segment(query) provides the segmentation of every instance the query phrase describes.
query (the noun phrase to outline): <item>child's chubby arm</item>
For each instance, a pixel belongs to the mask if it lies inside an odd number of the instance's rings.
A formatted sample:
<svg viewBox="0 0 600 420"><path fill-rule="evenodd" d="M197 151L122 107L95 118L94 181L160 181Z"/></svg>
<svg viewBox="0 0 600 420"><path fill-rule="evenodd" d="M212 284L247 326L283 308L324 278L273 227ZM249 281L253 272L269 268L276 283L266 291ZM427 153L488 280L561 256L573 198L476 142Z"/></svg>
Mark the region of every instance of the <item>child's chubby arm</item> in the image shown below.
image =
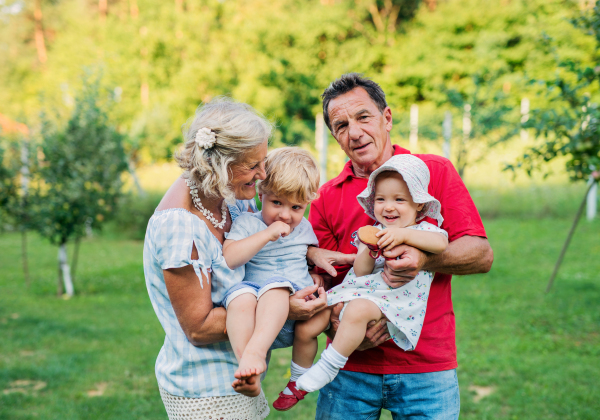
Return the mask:
<svg viewBox="0 0 600 420"><path fill-rule="evenodd" d="M377 244L381 249L389 250L401 244L405 244L429 253L438 254L442 253L446 248L448 244L448 239L444 234L436 232L431 232L405 228L390 228L382 230L375 235L380 238Z"/></svg>
<svg viewBox="0 0 600 420"><path fill-rule="evenodd" d="M357 255L353 265L355 276L359 277L371 274L374 268L375 264L375 259L369 255L369 250L366 245L360 242L358 248Z"/></svg>
<svg viewBox="0 0 600 420"><path fill-rule="evenodd" d="M277 240L290 234L290 225L279 221L276 221L263 230L240 240L225 240L223 247L223 255L229 268L235 269L245 264L261 250L268 242Z"/></svg>

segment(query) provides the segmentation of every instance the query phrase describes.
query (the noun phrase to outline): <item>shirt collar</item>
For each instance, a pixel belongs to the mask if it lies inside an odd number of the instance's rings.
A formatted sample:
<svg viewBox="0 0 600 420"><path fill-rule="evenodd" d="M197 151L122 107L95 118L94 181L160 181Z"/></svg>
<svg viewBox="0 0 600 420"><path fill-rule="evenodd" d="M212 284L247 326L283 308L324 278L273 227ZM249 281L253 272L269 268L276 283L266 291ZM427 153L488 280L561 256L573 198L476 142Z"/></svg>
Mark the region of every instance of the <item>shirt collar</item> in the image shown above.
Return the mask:
<svg viewBox="0 0 600 420"><path fill-rule="evenodd" d="M357 178L353 171L352 162L349 160L344 166L342 171L337 177L332 180L332 186L336 186L344 182L350 178ZM393 151L394 149L393 155L406 154L412 153L407 149L405 149L397 145L393 145Z"/></svg>

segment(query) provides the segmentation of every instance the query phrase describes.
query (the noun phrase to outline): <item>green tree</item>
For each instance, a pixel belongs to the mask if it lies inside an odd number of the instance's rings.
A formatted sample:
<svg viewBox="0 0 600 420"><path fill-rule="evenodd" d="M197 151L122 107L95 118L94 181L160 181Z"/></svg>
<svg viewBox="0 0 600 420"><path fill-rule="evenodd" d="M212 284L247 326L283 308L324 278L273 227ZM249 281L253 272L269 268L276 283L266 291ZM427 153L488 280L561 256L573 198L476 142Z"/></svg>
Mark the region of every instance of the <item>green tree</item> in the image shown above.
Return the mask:
<svg viewBox="0 0 600 420"><path fill-rule="evenodd" d="M27 252L27 232L35 227L36 221L35 210L31 204L30 196L32 191L32 176L36 177L37 169L35 146L28 139L18 135L2 135L0 139L0 231L4 228L5 223L21 233L22 256L23 270L26 284L29 285L30 281Z"/></svg>
<svg viewBox="0 0 600 420"><path fill-rule="evenodd" d="M600 84L600 0L593 9L572 20L573 25L595 39L596 44L590 65L583 61L560 57L556 49L555 41L548 37L545 38L547 48L556 55L555 74L553 78L532 80L532 84L542 88L548 105L533 110L530 119L523 127L533 129L540 141L528 150L516 164L507 166L509 169L522 168L530 175L535 169L547 173L546 163L558 158L566 158L566 170L573 181L588 179L592 173L600 167Z"/></svg>
<svg viewBox="0 0 600 420"><path fill-rule="evenodd" d="M126 148L134 162L144 163L169 158L181 138L180 127L200 103L218 95L228 95L249 103L277 123L275 144L297 144L314 139L314 117L320 107L320 94L334 78L347 71L360 71L380 82L396 115L407 111L412 103L445 110L447 98L442 86L464 93L473 87L472 77L486 68L504 74L498 85L512 84L508 94L516 104L530 87L519 82L526 73L535 78L548 78L553 56L540 45L539 32L543 30L556 39L561 56L585 61L594 47L588 38L565 22L578 8L577 2L560 0L500 1L464 0L439 1L431 0L297 0L173 1L147 0L109 1L101 9L98 2L75 0L44 0L38 3L5 0L6 8L0 8L0 102L6 115L23 115L32 121L40 108L39 96L43 92L46 103L68 104L79 87L77 77L84 65L103 68L105 85L115 87L114 95L120 105L108 111L111 121L135 140ZM43 12L42 30L47 58L42 67L36 41L35 9L37 3Z"/></svg>
<svg viewBox="0 0 600 420"><path fill-rule="evenodd" d="M84 234L86 222L92 220L95 227L100 228L114 211L121 192L123 172L128 169L126 157L123 147L124 136L110 124L106 109L108 104L103 99L98 80L92 82L88 76L76 97L74 107L67 123L59 127L52 123L46 122L42 132L42 149L44 157L40 171L41 185L35 200L39 215L38 231L59 247L59 266L66 294L70 295L74 293L66 251L66 243L74 238L77 242ZM59 294L62 289L59 277Z"/></svg>
<svg viewBox="0 0 600 420"><path fill-rule="evenodd" d="M473 87L464 93L454 89L447 90L447 102L457 110L455 121L463 121L462 133L457 136L459 140L457 144L455 156L455 164L459 175L463 178L466 168L470 165L481 160L493 147L500 143L510 139L516 135L520 129L517 107L512 104L509 95L495 87L495 82L500 76L485 72L473 76Z"/></svg>
<svg viewBox="0 0 600 420"><path fill-rule="evenodd" d="M12 204L18 200L18 187L16 180L18 170L7 155L7 147L5 142L0 142L0 214L3 225L11 220L11 214ZM5 226L0 226L1 230Z"/></svg>

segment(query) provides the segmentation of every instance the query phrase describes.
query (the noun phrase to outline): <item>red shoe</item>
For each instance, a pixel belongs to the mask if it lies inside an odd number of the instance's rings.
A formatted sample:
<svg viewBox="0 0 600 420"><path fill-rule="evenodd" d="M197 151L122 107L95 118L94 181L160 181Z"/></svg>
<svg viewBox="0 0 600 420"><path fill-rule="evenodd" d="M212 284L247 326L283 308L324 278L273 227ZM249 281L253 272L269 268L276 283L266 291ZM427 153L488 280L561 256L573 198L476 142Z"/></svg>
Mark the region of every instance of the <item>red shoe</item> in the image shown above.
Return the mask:
<svg viewBox="0 0 600 420"><path fill-rule="evenodd" d="M288 395L281 392L277 400L273 404L273 408L279 411L285 411L289 410L295 406L299 401L304 399L305 395L309 393L306 391L298 390L296 387L296 382L289 381L287 387L292 393L292 395Z"/></svg>

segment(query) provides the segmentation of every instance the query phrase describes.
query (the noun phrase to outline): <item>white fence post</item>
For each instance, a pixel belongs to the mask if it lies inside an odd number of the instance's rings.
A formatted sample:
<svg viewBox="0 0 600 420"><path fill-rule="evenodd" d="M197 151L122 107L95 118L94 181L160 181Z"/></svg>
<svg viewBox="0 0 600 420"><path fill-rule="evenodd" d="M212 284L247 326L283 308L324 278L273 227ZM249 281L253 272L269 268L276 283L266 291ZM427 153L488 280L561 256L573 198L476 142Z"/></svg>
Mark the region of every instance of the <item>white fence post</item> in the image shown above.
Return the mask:
<svg viewBox="0 0 600 420"><path fill-rule="evenodd" d="M443 148L443 153L445 158L450 159L451 146L452 128L452 115L450 111L446 111L444 120L443 125L443 135L444 139Z"/></svg>
<svg viewBox="0 0 600 420"><path fill-rule="evenodd" d="M319 159L320 173L320 184L323 185L327 180L327 159L328 137L328 129L324 121L323 114L316 114L315 139L315 147L316 147Z"/></svg>
<svg viewBox="0 0 600 420"><path fill-rule="evenodd" d="M412 104L410 110L410 129L409 142L409 146L412 152L415 152L418 144L418 117L419 119L418 105Z"/></svg>
<svg viewBox="0 0 600 420"><path fill-rule="evenodd" d="M471 118L471 105L469 104L465 104L464 106L463 123L463 141L465 145L469 140L472 127Z"/></svg>
<svg viewBox="0 0 600 420"><path fill-rule="evenodd" d="M30 173L29 168L29 155L28 142L24 141L21 144L21 164L22 164L20 172L21 172L21 188L23 196L26 197L28 192L29 178Z"/></svg>

